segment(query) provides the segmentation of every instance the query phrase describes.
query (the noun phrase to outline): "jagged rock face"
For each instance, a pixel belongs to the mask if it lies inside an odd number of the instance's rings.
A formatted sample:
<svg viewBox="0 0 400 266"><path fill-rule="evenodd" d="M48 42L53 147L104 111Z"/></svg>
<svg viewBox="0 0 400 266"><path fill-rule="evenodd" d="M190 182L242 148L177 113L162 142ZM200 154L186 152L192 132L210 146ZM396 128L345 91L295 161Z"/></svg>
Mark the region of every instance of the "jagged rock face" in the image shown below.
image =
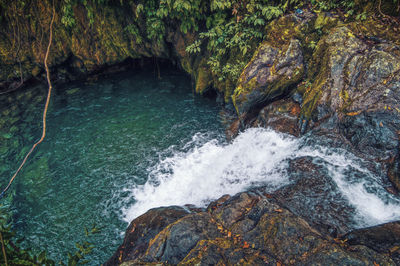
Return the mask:
<svg viewBox="0 0 400 266"><path fill-rule="evenodd" d="M220 264L231 265L235 264L260 265L294 264L301 265L316 264L329 265L345 262L352 265L373 265L377 263L381 265L389 265L394 263L390 258L362 245L350 245L323 235L303 219L284 208L266 195L248 192L238 194L232 197L226 196L210 204L207 210L184 214L182 218L174 219L163 228L159 226L155 235L155 230L148 234L145 226L133 227L137 224L145 224L147 219L154 217L167 221L171 211L176 211L176 209L161 208L152 210L133 221L127 231L123 246L106 265L134 265L162 263L166 264L193 265L215 265ZM153 228L154 221L148 221L149 228ZM137 243L141 243L142 250L136 249ZM134 242L126 241L133 238Z"/></svg>
<svg viewBox="0 0 400 266"><path fill-rule="evenodd" d="M243 71L233 97L240 122L236 121L230 133L234 135L245 126L266 126L282 132L298 136L307 132L330 139L327 143L336 147L345 147L360 156L372 162L381 162L382 172L386 173L396 188L400 190L399 163L400 117L400 46L391 41L362 35L353 24L341 24L335 18L321 13L316 20L307 15L304 19L290 14L273 22L270 26L270 37L261 44L251 60ZM321 36L316 36L310 28L323 32ZM300 111L295 110L296 103L300 103ZM309 49L311 43L316 46L314 50ZM291 24L294 20L298 21L298 26ZM277 29L283 34L277 38Z"/></svg>
<svg viewBox="0 0 400 266"><path fill-rule="evenodd" d="M301 113L303 121L307 124L312 131L319 132L331 131L341 136L350 143L355 152L367 159L384 162L384 168L393 166L393 162L398 155L399 145L400 113L400 47L388 42L372 43L355 36L347 27L338 27L331 30L330 34L320 40L315 51L308 76L312 83L304 95L304 100ZM395 174L393 174L392 180L399 189L399 183L395 181Z"/></svg>

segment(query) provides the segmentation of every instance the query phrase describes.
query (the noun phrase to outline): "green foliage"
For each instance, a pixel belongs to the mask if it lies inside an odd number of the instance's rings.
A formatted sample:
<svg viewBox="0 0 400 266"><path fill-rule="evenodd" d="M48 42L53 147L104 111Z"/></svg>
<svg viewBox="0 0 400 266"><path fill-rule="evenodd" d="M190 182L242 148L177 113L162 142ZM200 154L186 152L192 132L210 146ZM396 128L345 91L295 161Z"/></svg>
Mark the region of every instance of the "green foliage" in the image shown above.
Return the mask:
<svg viewBox="0 0 400 266"><path fill-rule="evenodd" d="M300 3L298 0L274 1L255 0L243 1L237 0L233 1L219 0L213 0L210 4L210 14L206 18L206 31L201 32L198 39L188 46L186 51L190 53L200 53L202 47L205 47L207 52L212 55L207 62L212 72L222 81L226 79L236 82L245 64L250 58L251 54L249 52L253 50L255 44L266 38L264 28L269 21L280 16L289 9ZM238 54L233 61L229 54Z"/></svg>
<svg viewBox="0 0 400 266"><path fill-rule="evenodd" d="M135 24L131 24L127 26L124 29L127 33L135 37L136 43L141 44L142 42L142 37L140 33L139 29Z"/></svg>
<svg viewBox="0 0 400 266"><path fill-rule="evenodd" d="M71 0L64 0L64 2L62 6L62 14L61 21L64 25L65 27L70 28L74 27L76 23L73 11L73 1Z"/></svg>

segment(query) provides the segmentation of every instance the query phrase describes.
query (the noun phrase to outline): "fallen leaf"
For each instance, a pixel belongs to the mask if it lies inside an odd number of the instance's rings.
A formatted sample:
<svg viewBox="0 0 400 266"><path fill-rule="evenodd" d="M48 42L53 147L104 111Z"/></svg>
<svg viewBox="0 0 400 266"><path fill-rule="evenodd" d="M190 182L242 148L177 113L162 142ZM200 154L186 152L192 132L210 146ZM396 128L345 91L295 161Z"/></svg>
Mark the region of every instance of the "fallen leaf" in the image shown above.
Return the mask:
<svg viewBox="0 0 400 266"><path fill-rule="evenodd" d="M282 209L276 209L273 211L280 213L284 212L283 211Z"/></svg>
<svg viewBox="0 0 400 266"><path fill-rule="evenodd" d="M250 247L250 245L245 241L244 240L243 248L245 248L245 249Z"/></svg>
<svg viewBox="0 0 400 266"><path fill-rule="evenodd" d="M361 112L362 111L358 111L354 112L350 112L345 115L351 116L355 116L360 114Z"/></svg>

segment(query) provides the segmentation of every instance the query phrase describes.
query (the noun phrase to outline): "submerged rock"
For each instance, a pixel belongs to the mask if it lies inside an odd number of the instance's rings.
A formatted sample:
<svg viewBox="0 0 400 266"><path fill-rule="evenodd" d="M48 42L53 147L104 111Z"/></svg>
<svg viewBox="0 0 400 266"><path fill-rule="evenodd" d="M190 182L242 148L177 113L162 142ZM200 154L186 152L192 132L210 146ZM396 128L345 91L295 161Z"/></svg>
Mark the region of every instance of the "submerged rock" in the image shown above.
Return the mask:
<svg viewBox="0 0 400 266"><path fill-rule="evenodd" d="M257 265L298 264L296 265L317 264L329 265L340 263L355 265L390 265L394 263L389 256L377 252L363 245L351 245L323 234L311 226L307 221L284 208L266 195L248 192L238 194L232 197L226 196L210 204L206 211L202 211L191 213L179 213L179 218L175 217L167 224L154 230L154 219L167 221L168 214L167 209L154 209L139 217L132 222L126 233L124 243L105 265L136 265L161 263L165 264L194 265L240 264ZM153 221L148 224L144 224L146 218L152 217ZM138 227L133 225L142 224Z"/></svg>

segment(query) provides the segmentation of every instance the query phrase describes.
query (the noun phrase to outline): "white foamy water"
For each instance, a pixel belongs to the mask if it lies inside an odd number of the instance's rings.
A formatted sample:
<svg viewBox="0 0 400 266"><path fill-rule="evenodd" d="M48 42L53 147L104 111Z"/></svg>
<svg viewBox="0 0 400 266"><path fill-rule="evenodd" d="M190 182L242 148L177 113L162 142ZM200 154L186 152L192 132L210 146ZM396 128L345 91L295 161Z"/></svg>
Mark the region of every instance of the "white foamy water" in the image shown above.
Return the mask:
<svg viewBox="0 0 400 266"><path fill-rule="evenodd" d="M302 145L303 140L279 133L269 129L251 128L242 133L232 142L228 144L213 140L205 142L201 135L195 135L190 143L186 145L186 151L174 151L173 155L163 159L149 170L149 181L144 185L131 188L131 194L136 202L124 211L124 219L128 222L152 208L163 206L193 204L197 206L205 206L211 201L225 194L234 194L255 186L266 186L271 190L290 184L286 173L288 159L304 156L309 156L322 159L323 163L327 168L332 179L337 185L339 190L349 202L357 211L354 217L360 227L367 226L400 219L400 200L385 191L380 183L380 179L362 167L362 161L345 151L328 149L317 145L313 147Z"/></svg>

